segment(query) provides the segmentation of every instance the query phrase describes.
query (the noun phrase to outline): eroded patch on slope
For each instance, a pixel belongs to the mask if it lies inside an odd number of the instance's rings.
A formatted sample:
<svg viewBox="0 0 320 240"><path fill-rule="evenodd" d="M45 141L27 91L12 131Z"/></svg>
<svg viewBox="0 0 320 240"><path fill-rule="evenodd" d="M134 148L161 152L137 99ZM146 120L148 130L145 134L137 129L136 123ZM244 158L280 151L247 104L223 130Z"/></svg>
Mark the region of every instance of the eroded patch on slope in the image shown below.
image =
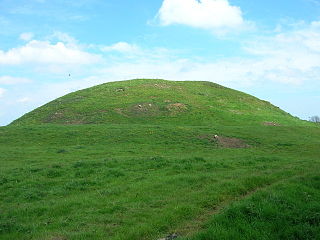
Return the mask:
<svg viewBox="0 0 320 240"><path fill-rule="evenodd" d="M250 147L244 140L237 138L231 137L227 137L210 134L206 135L204 135L198 136L198 138L207 140L212 143L215 144L220 147L225 148L246 148Z"/></svg>
<svg viewBox="0 0 320 240"><path fill-rule="evenodd" d="M267 126L282 126L278 123L274 122L269 122L267 121L262 123L264 124L262 125Z"/></svg>

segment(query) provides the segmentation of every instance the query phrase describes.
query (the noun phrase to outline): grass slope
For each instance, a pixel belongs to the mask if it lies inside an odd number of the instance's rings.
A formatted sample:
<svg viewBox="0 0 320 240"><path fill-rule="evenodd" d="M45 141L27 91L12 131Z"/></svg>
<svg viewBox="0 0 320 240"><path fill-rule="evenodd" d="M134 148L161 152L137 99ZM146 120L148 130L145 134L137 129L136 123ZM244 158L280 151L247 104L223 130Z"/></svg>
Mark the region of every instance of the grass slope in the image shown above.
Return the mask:
<svg viewBox="0 0 320 240"><path fill-rule="evenodd" d="M202 113L205 120L197 122L197 107L192 107L188 112L180 111L173 116L167 108L158 114L130 112L130 106L149 102L133 100L138 96L128 94L130 101L123 96L112 99L102 93L101 88L119 89L149 83L146 79L126 82L112 83L81 91L61 98L63 100L78 94L88 93L86 99L94 99L98 107L109 98L108 109L121 108L133 115L118 116L102 124L70 124L70 116L78 116L73 119L79 121L80 109L96 112L95 105L90 110L89 103L78 106L74 103L60 104L65 114L63 118L47 125L42 120L59 109L57 100L19 119L9 126L0 128L0 239L68 240L93 239L129 240L158 239L174 232L188 239L283 239L316 239L320 234L319 172L320 160L320 127L296 119L269 104L244 94L217 86L207 88L219 95L220 90L229 108L233 103L232 112L222 108L214 114L208 110ZM176 90L168 93L168 88L151 88L152 93L164 91L164 99L168 98L174 103L182 103L189 106L206 106L196 100L177 98ZM253 105L247 113L232 115L236 111L243 111L242 101L228 100L228 94L246 97L262 107L257 111ZM227 139L239 139L250 147L237 148L223 146L213 137L216 134ZM189 86L192 93L192 84L202 87L209 83L168 82L158 81L163 83ZM89 93L95 89L103 95L104 101ZM260 123L266 121L278 122L281 126L268 126ZM93 122L92 115L87 112L81 116ZM124 94L121 89L111 94ZM146 97L149 90L143 89ZM214 100L210 104L218 106ZM251 115L261 110L261 114ZM154 80L151 84L160 84Z"/></svg>
<svg viewBox="0 0 320 240"><path fill-rule="evenodd" d="M146 124L164 124L187 125L207 125L218 124L229 125L249 123L255 124L265 122L276 122L280 124L293 124L302 123L297 119L292 117L285 112L267 102L258 99L247 94L223 87L217 84L209 82L189 81L181 82L141 79L128 81L108 83L72 93L57 99L27 114L21 118L13 122L14 125L41 124L45 123L68 124L90 124L113 123Z"/></svg>

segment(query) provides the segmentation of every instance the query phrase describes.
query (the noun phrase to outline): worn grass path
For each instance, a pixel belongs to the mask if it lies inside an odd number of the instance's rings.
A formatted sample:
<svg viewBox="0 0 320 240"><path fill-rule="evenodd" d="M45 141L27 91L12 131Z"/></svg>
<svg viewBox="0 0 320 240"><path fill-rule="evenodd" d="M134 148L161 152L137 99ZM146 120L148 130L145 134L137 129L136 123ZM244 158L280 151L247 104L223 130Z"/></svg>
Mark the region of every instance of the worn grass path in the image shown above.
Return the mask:
<svg viewBox="0 0 320 240"><path fill-rule="evenodd" d="M289 183L299 179L306 178L311 176L315 177L319 176L319 171L312 169L311 168L309 173L303 173L271 182L264 185L248 191L238 196L231 197L224 200L211 209L208 209L195 218L190 222L173 230L179 237L179 239L199 239L195 236L200 236L200 232L205 235L204 232L208 231L208 223L209 221L213 222L217 214L223 216L229 208L236 206L240 204L248 204L254 195L258 195L262 192L270 194L274 191L274 189L280 186L284 186ZM320 209L318 206L315 210L315 215L320 215ZM318 221L319 228L320 227L320 222ZM238 236L239 240L242 236ZM296 212L292 214L297 214Z"/></svg>
<svg viewBox="0 0 320 240"><path fill-rule="evenodd" d="M225 207L214 213L202 228L198 228L179 240L189 240L240 239L246 240L255 239L319 239L320 223L320 210L319 206L320 194L320 179L318 171L314 171L307 174L280 181L267 187L258 190L232 203L228 203Z"/></svg>

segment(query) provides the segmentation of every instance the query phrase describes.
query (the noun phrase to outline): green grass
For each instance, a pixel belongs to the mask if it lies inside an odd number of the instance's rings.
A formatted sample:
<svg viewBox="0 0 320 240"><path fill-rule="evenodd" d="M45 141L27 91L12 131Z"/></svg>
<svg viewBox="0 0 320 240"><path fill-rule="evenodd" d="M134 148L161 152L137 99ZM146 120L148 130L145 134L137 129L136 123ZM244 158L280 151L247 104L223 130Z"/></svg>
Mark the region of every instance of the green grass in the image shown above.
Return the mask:
<svg viewBox="0 0 320 240"><path fill-rule="evenodd" d="M222 213L212 218L204 227L206 229L192 237L183 239L195 240L232 239L259 239L263 240L282 239L299 239L303 240L310 239L319 239L320 219L319 203L320 201L320 178L317 171L315 176L314 174L306 174L305 176L292 179L279 183L261 190L255 194L240 202L233 204L222 211Z"/></svg>
<svg viewBox="0 0 320 240"><path fill-rule="evenodd" d="M250 95L208 82L191 81L179 82L161 80L140 79L127 81L107 83L83 90L72 93L57 99L27 114L21 118L13 122L14 125L24 125L49 123L64 124L99 124L108 123L125 124L190 125L198 126L203 124L204 126L217 124L226 125L242 125L243 123L260 125L264 122L275 122L279 124L303 124L303 122L269 103L258 99Z"/></svg>
<svg viewBox="0 0 320 240"><path fill-rule="evenodd" d="M192 108L189 112L169 113L167 109L160 113L143 112L139 116L133 111L129 117L111 119L108 123L84 124L66 124L71 118L65 117L51 123L40 122L57 106L55 101L26 115L9 126L0 128L0 239L67 240L94 239L127 240L158 239L176 231L184 239L316 239L320 234L319 217L320 211L319 186L320 126L298 120L272 106L263 110L263 114L243 117L229 115L227 109L218 113L204 112L206 120L197 122L197 108ZM125 89L148 80L140 80L102 85L73 95L87 93L87 98L98 99L94 90L109 86L118 90L121 85ZM224 148L211 138L216 134L222 137L237 138L250 146L246 148ZM106 106L118 105L125 109L125 102L130 102L128 110L134 100L123 97L110 100ZM75 105L71 108L63 107L73 118L80 109L90 110L89 105ZM213 85L214 91L228 91L231 99L241 93ZM264 126L263 121L275 121L281 126ZM164 98L168 98L167 88L160 88L158 95L163 90ZM269 105L247 95L256 104ZM184 98L186 105L194 101L194 106L200 102ZM92 115L83 114L87 121L93 121ZM97 102L98 109L106 99ZM242 108L241 102L233 108ZM225 117L229 124L222 124ZM183 82L171 83L183 86ZM189 85L191 91L196 83ZM105 99L109 98L107 87ZM69 96L59 99L65 101ZM170 92L172 98L177 96ZM220 120L213 121L213 117Z"/></svg>

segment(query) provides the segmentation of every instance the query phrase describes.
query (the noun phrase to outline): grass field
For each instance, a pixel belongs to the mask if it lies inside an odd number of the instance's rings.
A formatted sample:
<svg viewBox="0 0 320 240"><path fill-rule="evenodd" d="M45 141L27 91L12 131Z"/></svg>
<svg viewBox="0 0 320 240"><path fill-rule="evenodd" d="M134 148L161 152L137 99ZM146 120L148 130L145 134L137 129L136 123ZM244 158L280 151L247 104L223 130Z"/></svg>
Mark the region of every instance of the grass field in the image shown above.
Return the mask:
<svg viewBox="0 0 320 240"><path fill-rule="evenodd" d="M123 108L118 117L109 118L99 117L98 123L70 124L71 119L77 120L74 108L63 106L65 115L48 123L42 121L59 110L55 101L27 115L8 126L0 128L0 239L70 240L91 239L129 240L152 239L156 240L176 232L181 239L319 239L320 233L320 125L298 120L276 108L247 95L247 99L254 99L256 105L261 105L260 111L250 103L246 114L231 113L227 108L201 113L207 116L197 125L199 109L195 107L198 101L179 98L172 102L188 105L188 112L183 108L173 114L168 108L157 108L157 113L145 109L139 116L132 105L142 105L148 101L138 101L136 91L134 97L127 93L129 98L119 102L100 100L99 105L106 101L106 110ZM90 104L80 106L87 114L80 117L81 121L93 121ZM224 99L242 97L241 93L225 89ZM173 95L168 88L157 89L157 95L163 94L162 101ZM110 84L111 88L128 87L125 82ZM208 95L221 91L216 86L211 90L206 89ZM217 103L203 98L200 106L206 106L206 100L212 105ZM140 80L128 82L129 86L147 82ZM241 103L234 105L232 111L238 111L242 107ZM71 96L88 94L89 90L75 93ZM236 104L236 100L225 101L225 105ZM145 96L156 94L143 89ZM256 109L260 113L247 120ZM264 124L269 121L276 124ZM224 117L228 124L223 124ZM95 88L106 88L102 85Z"/></svg>

